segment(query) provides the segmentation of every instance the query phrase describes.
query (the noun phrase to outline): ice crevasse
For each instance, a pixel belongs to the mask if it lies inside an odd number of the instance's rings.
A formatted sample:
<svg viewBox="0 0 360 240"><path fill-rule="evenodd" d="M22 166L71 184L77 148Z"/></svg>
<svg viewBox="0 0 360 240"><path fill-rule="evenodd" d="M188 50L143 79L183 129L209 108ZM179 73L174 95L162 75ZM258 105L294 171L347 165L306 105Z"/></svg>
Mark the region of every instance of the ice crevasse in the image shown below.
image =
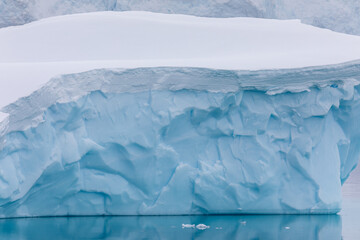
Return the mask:
<svg viewBox="0 0 360 240"><path fill-rule="evenodd" d="M4 108L10 117L1 125L0 178L0 217L18 216L95 215L99 214L114 215L253 213L337 213L341 206L341 185L358 162L360 151L360 129L358 125L360 110L360 62L351 62L345 64L297 69L253 71L217 70L202 68L184 68L178 67L95 70L83 73L65 75L51 81L38 91Z"/></svg>

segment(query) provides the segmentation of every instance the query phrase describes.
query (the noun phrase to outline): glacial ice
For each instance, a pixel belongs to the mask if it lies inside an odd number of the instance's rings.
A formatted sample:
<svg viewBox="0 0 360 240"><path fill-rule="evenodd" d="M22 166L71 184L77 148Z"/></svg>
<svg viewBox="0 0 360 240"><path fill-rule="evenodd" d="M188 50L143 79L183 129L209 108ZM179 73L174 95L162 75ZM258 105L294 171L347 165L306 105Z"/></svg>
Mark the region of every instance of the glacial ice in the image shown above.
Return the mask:
<svg viewBox="0 0 360 240"><path fill-rule="evenodd" d="M337 213L341 207L341 185L358 162L360 151L360 130L358 121L360 116L360 62L351 62L338 65L281 70L243 71L176 67L99 70L61 76L52 80L39 90L1 109L10 116L0 125L0 217L79 215L126 215L280 213Z"/></svg>
<svg viewBox="0 0 360 240"><path fill-rule="evenodd" d="M301 19L304 23L337 31L352 34L360 35L360 20L359 16L360 8L360 2L357 0L319 0L315 1L311 0L213 0L202 1L190 0L113 0L22 0L0 0L0 27L24 24L36 20L48 17L60 15L98 11L149 11L163 13L172 13L211 17L254 17L280 19Z"/></svg>

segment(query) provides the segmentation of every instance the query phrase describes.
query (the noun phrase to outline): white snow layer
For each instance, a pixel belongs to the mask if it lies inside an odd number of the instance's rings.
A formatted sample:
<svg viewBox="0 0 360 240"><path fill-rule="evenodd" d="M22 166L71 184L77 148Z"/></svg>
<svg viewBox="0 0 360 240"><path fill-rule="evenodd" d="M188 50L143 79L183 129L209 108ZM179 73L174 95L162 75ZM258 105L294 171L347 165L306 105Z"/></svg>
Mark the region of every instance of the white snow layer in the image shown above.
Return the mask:
<svg viewBox="0 0 360 240"><path fill-rule="evenodd" d="M302 24L297 20L275 20L248 18L236 18L218 19L179 15L172 15L143 12L97 12L56 17L45 19L22 26L0 29L0 108L37 89L55 75L80 72L98 68L129 68L167 66L188 67L201 67L223 69L248 70L283 68L293 68L333 64L360 59L360 37L337 33Z"/></svg>

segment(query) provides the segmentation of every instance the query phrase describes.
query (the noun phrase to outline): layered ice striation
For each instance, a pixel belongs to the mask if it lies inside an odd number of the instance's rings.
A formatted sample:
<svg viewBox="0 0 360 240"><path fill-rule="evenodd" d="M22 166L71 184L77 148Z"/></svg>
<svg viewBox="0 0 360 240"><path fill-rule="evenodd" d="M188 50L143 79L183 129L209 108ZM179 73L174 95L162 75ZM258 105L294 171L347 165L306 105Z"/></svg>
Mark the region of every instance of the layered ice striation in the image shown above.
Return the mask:
<svg viewBox="0 0 360 240"><path fill-rule="evenodd" d="M351 62L346 64L312 68L282 70L248 71L219 70L199 68L148 68L109 70L95 70L84 73L65 75L51 81L41 89L2 109L10 116L1 124L0 179L0 217L75 215L122 215L284 213L337 213L341 206L341 185L358 162L360 151L360 62Z"/></svg>
<svg viewBox="0 0 360 240"><path fill-rule="evenodd" d="M360 2L357 0L319 0L315 1L311 0L213 0L202 1L192 0L115 0L4 0L0 0L0 27L23 24L32 21L52 16L98 11L148 11L164 13L172 13L211 17L255 17L281 19L300 19L305 23L320 27L327 28L336 31L360 35L360 19L359 15L360 7Z"/></svg>

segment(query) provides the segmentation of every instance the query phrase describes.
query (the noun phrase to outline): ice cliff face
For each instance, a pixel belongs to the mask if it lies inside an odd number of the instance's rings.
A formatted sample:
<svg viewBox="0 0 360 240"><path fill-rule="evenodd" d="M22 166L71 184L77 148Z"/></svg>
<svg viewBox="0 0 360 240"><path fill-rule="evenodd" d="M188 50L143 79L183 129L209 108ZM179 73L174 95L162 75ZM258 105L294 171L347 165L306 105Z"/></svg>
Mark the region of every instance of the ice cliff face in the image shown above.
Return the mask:
<svg viewBox="0 0 360 240"><path fill-rule="evenodd" d="M84 73L67 75L54 79L41 89L2 109L11 115L1 126L0 177L0 217L104 214L108 215L159 214L260 213L334 213L340 211L341 197L341 185L359 160L360 130L358 123L360 112L360 65L357 61L342 65L313 68L259 71L237 71L194 68L143 68L128 70L96 70Z"/></svg>
<svg viewBox="0 0 360 240"><path fill-rule="evenodd" d="M305 23L320 27L327 28L336 31L360 35L360 2L357 0L323 0L319 1L307 0L300 1L296 0L215 0L201 1L191 0L189 1L157 0L71 0L0 0L0 27L23 24L35 20L47 17L66 14L96 11L127 11L131 10L144 11L150 11L164 13L173 13L212 17L254 17L284 19L300 19Z"/></svg>

